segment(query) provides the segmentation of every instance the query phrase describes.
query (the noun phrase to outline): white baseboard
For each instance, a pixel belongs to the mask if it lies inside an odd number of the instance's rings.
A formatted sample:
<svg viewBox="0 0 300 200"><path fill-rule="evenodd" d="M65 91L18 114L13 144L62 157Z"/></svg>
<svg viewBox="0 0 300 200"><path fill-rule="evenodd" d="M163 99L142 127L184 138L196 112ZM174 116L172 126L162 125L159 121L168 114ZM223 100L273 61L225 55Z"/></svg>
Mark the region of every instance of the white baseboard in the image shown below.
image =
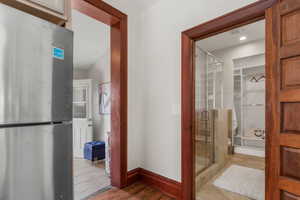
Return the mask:
<svg viewBox="0 0 300 200"><path fill-rule="evenodd" d="M261 157L265 157L265 151L263 150L247 147L235 147L234 150L234 152L238 154L242 154L254 156Z"/></svg>

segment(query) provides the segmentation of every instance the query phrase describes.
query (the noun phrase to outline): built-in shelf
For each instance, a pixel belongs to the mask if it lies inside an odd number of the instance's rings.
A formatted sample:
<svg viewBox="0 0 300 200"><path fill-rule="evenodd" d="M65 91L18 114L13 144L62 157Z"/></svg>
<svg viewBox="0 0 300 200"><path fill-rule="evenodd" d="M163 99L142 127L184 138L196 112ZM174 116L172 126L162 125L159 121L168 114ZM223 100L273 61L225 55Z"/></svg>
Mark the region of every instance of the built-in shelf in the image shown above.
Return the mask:
<svg viewBox="0 0 300 200"><path fill-rule="evenodd" d="M247 140L261 141L265 141L266 140L258 137L241 137L242 139Z"/></svg>
<svg viewBox="0 0 300 200"><path fill-rule="evenodd" d="M253 80L259 79L260 75L264 75L265 71L265 63L264 54L258 54L232 60L235 66L233 70L234 91L235 111L239 114L238 117L240 117L238 123L239 123L239 127L238 131L239 135L234 136L232 143L236 146L246 147L253 148L257 147L262 149L265 145L265 140L260 137L252 136L247 136L246 131L246 127L249 127L248 121L244 118L249 115L249 117L255 117L251 114L262 114L266 106L264 102L258 100L264 97L265 89L262 84L265 79L260 80L263 82L250 82L253 77L257 78ZM251 126L262 127L261 122L258 123L251 121ZM257 94L258 99L251 99ZM254 112L249 113L250 111L256 111ZM255 77L258 76L259 78Z"/></svg>
<svg viewBox="0 0 300 200"><path fill-rule="evenodd" d="M77 102L73 102L73 104L86 104L88 102L84 101L81 101Z"/></svg>
<svg viewBox="0 0 300 200"><path fill-rule="evenodd" d="M262 104L247 104L243 105L243 107L263 107L266 105Z"/></svg>
<svg viewBox="0 0 300 200"><path fill-rule="evenodd" d="M246 90L243 92L248 93L252 93L261 92L265 93L265 89L254 89L250 90Z"/></svg>
<svg viewBox="0 0 300 200"><path fill-rule="evenodd" d="M252 65L246 66L246 65L241 67L237 67L233 69L235 70L243 70L248 69L252 68L250 69L256 68L265 67L265 65L263 64L259 65Z"/></svg>

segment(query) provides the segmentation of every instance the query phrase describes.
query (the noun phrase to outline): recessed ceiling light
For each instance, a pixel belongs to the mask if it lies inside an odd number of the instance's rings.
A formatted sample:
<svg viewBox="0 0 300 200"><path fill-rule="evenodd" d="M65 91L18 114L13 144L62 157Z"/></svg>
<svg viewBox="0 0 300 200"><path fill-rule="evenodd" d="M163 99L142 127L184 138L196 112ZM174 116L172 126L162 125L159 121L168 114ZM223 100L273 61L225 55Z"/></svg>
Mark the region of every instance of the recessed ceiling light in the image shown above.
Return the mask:
<svg viewBox="0 0 300 200"><path fill-rule="evenodd" d="M247 37L245 36L241 36L240 39L240 41L243 41L247 39Z"/></svg>

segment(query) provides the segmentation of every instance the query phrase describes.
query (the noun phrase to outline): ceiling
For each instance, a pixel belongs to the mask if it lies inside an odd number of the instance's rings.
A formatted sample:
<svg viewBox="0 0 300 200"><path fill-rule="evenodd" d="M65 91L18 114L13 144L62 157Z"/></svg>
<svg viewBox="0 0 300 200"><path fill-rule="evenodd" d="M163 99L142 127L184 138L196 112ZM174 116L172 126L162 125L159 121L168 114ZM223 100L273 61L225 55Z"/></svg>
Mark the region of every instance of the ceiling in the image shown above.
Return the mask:
<svg viewBox="0 0 300 200"><path fill-rule="evenodd" d="M105 2L118 9L127 14L129 14L143 11L143 10L148 8L149 7L150 7L160 0L104 0Z"/></svg>
<svg viewBox="0 0 300 200"><path fill-rule="evenodd" d="M107 25L102 23L79 12L75 10L72 10L72 28L74 32L74 68L87 69L98 61L100 57L106 54L109 49L110 45L110 27Z"/></svg>
<svg viewBox="0 0 300 200"><path fill-rule="evenodd" d="M231 47L236 46L253 41L260 40L265 38L265 20L261 20L261 21L237 28L211 37L201 40L197 41L196 45L205 50L210 52ZM247 39L246 40L240 41L240 37L241 37L246 35Z"/></svg>
<svg viewBox="0 0 300 200"><path fill-rule="evenodd" d="M74 67L81 69L89 69L89 67L97 62L97 59L102 56L107 52L109 48L110 38L110 27L75 10L72 10L72 28L74 32ZM129 15L135 13L140 12L156 3L156 2L161 0L103 0L107 3Z"/></svg>
<svg viewBox="0 0 300 200"><path fill-rule="evenodd" d="M97 62L98 59L108 51L110 39L110 27L73 9L72 12L72 23L74 34L74 64L75 68L88 69L92 65ZM212 51L231 47L265 38L265 21L261 19L261 21L247 25L242 27L201 40L196 43L199 47L207 51ZM128 14L132 12L141 11L150 7L160 0L106 0L104 1ZM241 41L238 39L242 36L246 36L248 40Z"/></svg>

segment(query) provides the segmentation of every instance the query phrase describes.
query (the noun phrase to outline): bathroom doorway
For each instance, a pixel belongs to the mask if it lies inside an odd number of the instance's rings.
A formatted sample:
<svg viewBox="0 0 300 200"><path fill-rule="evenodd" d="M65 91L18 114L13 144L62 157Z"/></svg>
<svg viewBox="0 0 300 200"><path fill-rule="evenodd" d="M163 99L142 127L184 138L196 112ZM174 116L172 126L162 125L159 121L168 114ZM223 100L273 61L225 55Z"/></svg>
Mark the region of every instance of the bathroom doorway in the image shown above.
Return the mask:
<svg viewBox="0 0 300 200"><path fill-rule="evenodd" d="M194 129L195 159L195 191L196 199L213 200L264 200L265 160L265 78L265 19L210 37L196 41L194 53L195 70L194 89L195 98Z"/></svg>
<svg viewBox="0 0 300 200"><path fill-rule="evenodd" d="M300 21L300 2L293 0L278 1L274 0L261 0L208 22L182 32L182 193L183 199L198 199L202 200L233 199L263 199L267 200L300 199L300 178L299 173L300 167L300 128L298 122L300 118L300 86L299 70L300 44L300 30L298 25ZM213 49L205 48L205 40L225 34L236 35L238 42L244 43L259 35L262 30L265 39L258 38L252 41L266 40L260 44L265 45L262 52L256 51L251 55L231 56L229 64L228 57L219 52L223 49ZM262 28L247 36L247 26L253 26L265 22L265 33ZM226 45L233 40L225 36L222 40L210 41L208 45ZM235 54L243 54L253 48L249 47L247 51L243 49L238 50ZM211 183L206 192L200 184ZM210 66L218 66L217 73ZM209 193L222 196L211 196ZM209 105L215 105L211 110ZM218 191L212 192L216 187ZM256 181L259 176L261 181ZM218 106L217 102L222 102Z"/></svg>

